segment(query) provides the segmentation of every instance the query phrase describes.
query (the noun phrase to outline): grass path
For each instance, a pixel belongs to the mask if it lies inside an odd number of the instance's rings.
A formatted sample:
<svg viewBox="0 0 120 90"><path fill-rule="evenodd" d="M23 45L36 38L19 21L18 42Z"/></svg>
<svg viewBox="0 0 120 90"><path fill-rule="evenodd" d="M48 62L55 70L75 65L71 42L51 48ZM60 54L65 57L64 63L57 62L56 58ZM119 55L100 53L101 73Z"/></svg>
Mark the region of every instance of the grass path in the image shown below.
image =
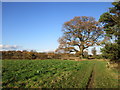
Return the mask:
<svg viewBox="0 0 120 90"><path fill-rule="evenodd" d="M118 72L115 72L114 70L107 68L106 67L107 62L103 61L104 62L100 61L102 62L99 61L96 61L95 70L95 75L94 80L95 78L95 84L94 88L118 88Z"/></svg>

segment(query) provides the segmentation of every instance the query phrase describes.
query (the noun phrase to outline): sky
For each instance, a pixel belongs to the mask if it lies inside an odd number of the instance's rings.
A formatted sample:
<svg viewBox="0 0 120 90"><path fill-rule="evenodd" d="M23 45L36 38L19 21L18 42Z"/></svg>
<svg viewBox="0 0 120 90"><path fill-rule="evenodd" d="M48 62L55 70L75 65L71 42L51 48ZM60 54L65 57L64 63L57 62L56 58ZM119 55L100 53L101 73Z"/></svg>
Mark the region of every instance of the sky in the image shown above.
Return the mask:
<svg viewBox="0 0 120 90"><path fill-rule="evenodd" d="M105 12L107 12L109 7L112 7L111 2L3 2L2 5L2 45L0 45L0 47L5 47L2 49L14 49L21 50L25 49L27 50L46 51L51 51L55 50L58 46L59 44L57 40L58 40L58 38L62 36L62 26L64 23L64 22L68 21L76 16L91 16L98 20L100 16L101 15Z"/></svg>
<svg viewBox="0 0 120 90"><path fill-rule="evenodd" d="M2 0L2 2L109 2L118 1L120 0Z"/></svg>

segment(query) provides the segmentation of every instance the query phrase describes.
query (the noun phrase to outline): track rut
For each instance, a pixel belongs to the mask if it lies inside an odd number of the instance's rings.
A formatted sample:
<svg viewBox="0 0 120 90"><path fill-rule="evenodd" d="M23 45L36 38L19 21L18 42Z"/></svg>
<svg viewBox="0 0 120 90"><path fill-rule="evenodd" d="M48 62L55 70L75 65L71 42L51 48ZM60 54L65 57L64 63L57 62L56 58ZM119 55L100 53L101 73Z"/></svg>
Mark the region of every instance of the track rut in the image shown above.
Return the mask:
<svg viewBox="0 0 120 90"><path fill-rule="evenodd" d="M94 81L95 69L95 63L92 70L92 71L87 84L86 87L87 88L94 88Z"/></svg>

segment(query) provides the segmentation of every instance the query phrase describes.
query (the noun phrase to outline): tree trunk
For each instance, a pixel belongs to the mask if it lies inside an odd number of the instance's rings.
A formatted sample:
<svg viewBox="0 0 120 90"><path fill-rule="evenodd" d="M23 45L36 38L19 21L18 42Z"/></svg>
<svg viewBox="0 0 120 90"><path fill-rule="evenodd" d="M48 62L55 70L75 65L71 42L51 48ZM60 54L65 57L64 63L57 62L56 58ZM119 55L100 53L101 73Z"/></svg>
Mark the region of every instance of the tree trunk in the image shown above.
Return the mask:
<svg viewBox="0 0 120 90"><path fill-rule="evenodd" d="M80 48L80 57L83 58L83 45L81 45Z"/></svg>

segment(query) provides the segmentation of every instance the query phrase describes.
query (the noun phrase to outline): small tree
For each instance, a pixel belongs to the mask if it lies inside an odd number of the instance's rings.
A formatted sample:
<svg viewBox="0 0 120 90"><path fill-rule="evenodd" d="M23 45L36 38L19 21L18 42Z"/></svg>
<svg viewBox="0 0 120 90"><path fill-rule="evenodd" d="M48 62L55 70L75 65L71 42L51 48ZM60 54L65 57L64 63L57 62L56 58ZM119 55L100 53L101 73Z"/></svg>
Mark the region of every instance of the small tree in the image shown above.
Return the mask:
<svg viewBox="0 0 120 90"><path fill-rule="evenodd" d="M88 58L89 57L88 52L89 51L85 51L83 52L84 58Z"/></svg>
<svg viewBox="0 0 120 90"><path fill-rule="evenodd" d="M99 22L95 21L96 20L92 17L80 16L82 17L75 17L69 21L64 23L63 28L63 36L58 40L60 44L57 50L56 50L57 52L60 51L68 53L75 52L76 52L77 55L81 56L81 58L83 57L83 53L84 49L88 48L89 46L93 46L94 44L98 44L98 42L102 41L102 37L104 36L104 32Z"/></svg>
<svg viewBox="0 0 120 90"><path fill-rule="evenodd" d="M101 49L102 55L104 58L114 60L118 60L119 59L118 55L119 57L118 48L119 48L117 43L106 43L104 48Z"/></svg>
<svg viewBox="0 0 120 90"><path fill-rule="evenodd" d="M96 56L96 51L97 53L95 46L93 49L92 47L92 52L93 56Z"/></svg>

